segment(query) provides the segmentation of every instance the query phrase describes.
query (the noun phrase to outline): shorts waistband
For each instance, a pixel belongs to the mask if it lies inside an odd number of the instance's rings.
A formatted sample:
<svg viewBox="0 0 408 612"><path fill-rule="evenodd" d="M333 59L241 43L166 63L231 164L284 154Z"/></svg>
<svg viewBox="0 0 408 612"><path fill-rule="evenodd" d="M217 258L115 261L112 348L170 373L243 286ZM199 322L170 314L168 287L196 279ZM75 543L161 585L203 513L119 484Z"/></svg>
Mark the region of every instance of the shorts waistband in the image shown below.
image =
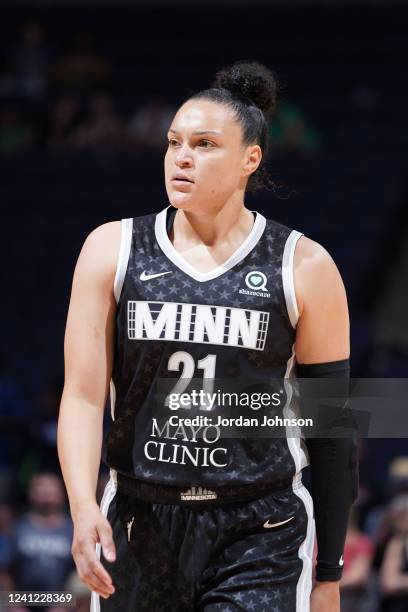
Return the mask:
<svg viewBox="0 0 408 612"><path fill-rule="evenodd" d="M174 486L157 484L139 480L117 473L117 486L119 491L129 496L153 503L197 505L207 505L232 502L247 501L261 497L270 493L277 492L292 491L293 480L291 478L270 483L254 484L234 486L206 487L198 485Z"/></svg>

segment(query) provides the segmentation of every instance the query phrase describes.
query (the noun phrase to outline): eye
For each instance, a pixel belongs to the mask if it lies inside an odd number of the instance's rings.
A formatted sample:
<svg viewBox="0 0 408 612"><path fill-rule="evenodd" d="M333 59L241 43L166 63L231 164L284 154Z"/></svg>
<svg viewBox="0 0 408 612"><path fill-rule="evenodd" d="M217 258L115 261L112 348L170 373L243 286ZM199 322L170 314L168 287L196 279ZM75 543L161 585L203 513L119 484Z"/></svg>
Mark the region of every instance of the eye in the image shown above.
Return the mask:
<svg viewBox="0 0 408 612"><path fill-rule="evenodd" d="M177 145L178 143L179 142L175 139L170 139L172 138L168 139L168 143L170 147L173 147Z"/></svg>
<svg viewBox="0 0 408 612"><path fill-rule="evenodd" d="M204 139L199 142L199 146L203 146L205 148L210 148L214 145L213 144L211 141Z"/></svg>

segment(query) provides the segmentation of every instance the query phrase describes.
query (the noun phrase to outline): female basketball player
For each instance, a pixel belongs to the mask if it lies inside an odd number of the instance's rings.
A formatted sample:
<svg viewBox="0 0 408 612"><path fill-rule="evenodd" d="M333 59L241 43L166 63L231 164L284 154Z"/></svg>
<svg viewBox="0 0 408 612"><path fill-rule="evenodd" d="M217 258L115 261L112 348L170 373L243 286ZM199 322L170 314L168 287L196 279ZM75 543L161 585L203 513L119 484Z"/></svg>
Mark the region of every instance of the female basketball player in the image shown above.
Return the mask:
<svg viewBox="0 0 408 612"><path fill-rule="evenodd" d="M322 246L293 230L246 208L245 193L268 184L263 164L267 149L268 120L276 104L276 83L268 68L253 62L242 62L220 72L212 88L195 94L181 106L169 127L164 175L170 206L156 213L99 226L85 241L75 270L65 338L66 376L59 421L58 449L74 523L73 554L80 578L93 590L91 611L261 610L316 612L339 611L339 584L348 511L356 495L355 452L347 440L310 439L307 443L299 437L221 436L215 422L223 407L202 405L194 412L192 404L178 408L158 399L156 383L171 382L169 390L185 391L193 379L208 390L221 380L285 380L285 412L295 409L287 382L294 372L305 377L334 376L347 381L349 362L349 324L345 289L333 260ZM111 474L100 507L94 499L102 449ZM110 384L113 424L102 446L103 411ZM312 591L312 567L315 518L318 548L316 582ZM309 462L312 470L312 497L302 483L301 472ZM182 420L192 414L211 419L195 428Z"/></svg>

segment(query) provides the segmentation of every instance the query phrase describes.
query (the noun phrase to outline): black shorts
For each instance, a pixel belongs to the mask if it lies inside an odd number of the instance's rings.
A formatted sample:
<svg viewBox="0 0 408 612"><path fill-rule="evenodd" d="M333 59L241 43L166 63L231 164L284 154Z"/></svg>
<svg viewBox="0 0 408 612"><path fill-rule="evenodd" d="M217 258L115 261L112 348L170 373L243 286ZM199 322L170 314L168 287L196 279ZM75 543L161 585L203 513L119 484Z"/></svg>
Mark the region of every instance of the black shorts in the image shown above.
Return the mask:
<svg viewBox="0 0 408 612"><path fill-rule="evenodd" d="M259 498L244 502L215 503L204 507L185 504L154 503L128 496L117 489L116 471L112 470L101 504L101 510L111 523L116 550L116 561L109 564L100 553L100 544L97 544L97 555L112 578L116 592L106 600L92 592L91 612L213 612L217 611L292 612L309 612L315 532L312 498L298 474L288 489L266 494Z"/></svg>

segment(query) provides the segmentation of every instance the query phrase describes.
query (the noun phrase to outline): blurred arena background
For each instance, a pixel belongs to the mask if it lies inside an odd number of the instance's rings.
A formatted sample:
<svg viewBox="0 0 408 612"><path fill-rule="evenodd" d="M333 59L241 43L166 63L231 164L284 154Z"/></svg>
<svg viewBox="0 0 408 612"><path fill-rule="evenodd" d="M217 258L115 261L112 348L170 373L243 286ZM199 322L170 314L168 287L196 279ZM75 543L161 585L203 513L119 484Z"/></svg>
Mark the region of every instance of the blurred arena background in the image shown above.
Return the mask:
<svg viewBox="0 0 408 612"><path fill-rule="evenodd" d="M56 427L63 380L63 336L73 270L81 245L90 230L106 221L158 211L167 205L163 176L165 134L176 108L191 92L208 86L218 68L239 59L255 59L275 70L282 87L279 109L270 126L272 148L268 165L277 189L248 197L247 203L262 213L295 228L324 245L336 261L345 282L351 311L352 377L406 377L408 362L408 177L407 168L408 122L407 105L408 7L406 2L298 1L189 1L21 1L0 2L0 195L2 218L0 397L0 589L39 590L70 590L77 595L77 610L89 610L89 593L76 579L70 553L72 529L56 452ZM342 586L342 612L408 612L408 442L404 438L360 440L360 491L347 538ZM98 495L103 488L107 472L102 467Z"/></svg>

